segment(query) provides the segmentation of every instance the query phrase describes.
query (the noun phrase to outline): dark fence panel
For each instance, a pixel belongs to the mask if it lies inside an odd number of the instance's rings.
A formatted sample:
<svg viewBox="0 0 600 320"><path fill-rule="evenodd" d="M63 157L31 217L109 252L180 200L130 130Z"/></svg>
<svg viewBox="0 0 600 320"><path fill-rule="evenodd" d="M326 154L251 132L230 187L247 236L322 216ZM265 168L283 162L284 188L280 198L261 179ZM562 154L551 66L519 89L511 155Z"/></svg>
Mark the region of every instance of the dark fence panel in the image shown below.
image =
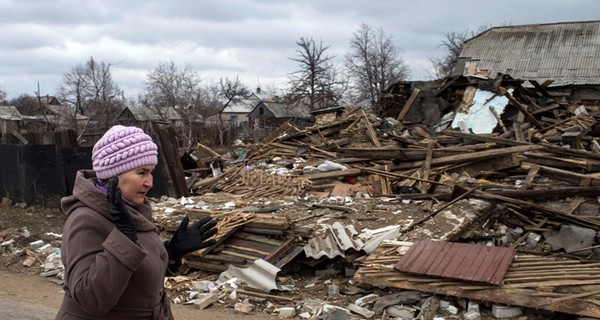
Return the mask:
<svg viewBox="0 0 600 320"><path fill-rule="evenodd" d="M49 197L55 197L60 196L60 176L57 167L56 155L54 145L23 145L20 149L20 162L22 167L20 179L23 184L23 201L28 203L39 202L44 202Z"/></svg>
<svg viewBox="0 0 600 320"><path fill-rule="evenodd" d="M92 153L92 147L83 147L81 148L65 148L62 150L64 167L67 194L71 194L74 184L76 173L78 170L85 169L92 169L92 163L91 159Z"/></svg>
<svg viewBox="0 0 600 320"><path fill-rule="evenodd" d="M32 203L44 202L49 197L60 195L59 182L54 146L52 145L0 145L0 195L4 197L8 197L15 201L21 202Z"/></svg>
<svg viewBox="0 0 600 320"><path fill-rule="evenodd" d="M12 199L16 199L21 197L19 173L19 145L0 144L0 196L4 197L8 197Z"/></svg>
<svg viewBox="0 0 600 320"><path fill-rule="evenodd" d="M24 202L30 204L43 204L50 200L54 200L72 193L76 172L81 169L92 169L91 157L92 147L68 148L62 148L62 162L58 164L54 145L36 145L0 144L0 197L7 197L16 202ZM159 197L166 194L166 180L160 170L154 170L154 186L148 194L152 197ZM64 177L59 176L64 172ZM66 184L62 187L61 183Z"/></svg>

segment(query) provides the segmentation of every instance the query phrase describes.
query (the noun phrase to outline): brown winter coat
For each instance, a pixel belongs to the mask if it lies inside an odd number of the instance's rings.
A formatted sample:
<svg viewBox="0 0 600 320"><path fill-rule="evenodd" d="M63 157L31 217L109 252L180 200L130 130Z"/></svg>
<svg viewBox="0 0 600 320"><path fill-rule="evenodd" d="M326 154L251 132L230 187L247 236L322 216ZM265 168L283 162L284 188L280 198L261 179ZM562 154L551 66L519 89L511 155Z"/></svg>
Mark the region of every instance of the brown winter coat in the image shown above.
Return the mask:
<svg viewBox="0 0 600 320"><path fill-rule="evenodd" d="M68 216L64 229L62 249L62 261L65 267L64 300L55 319L169 319L169 310L168 301L163 286L168 264L168 255L159 237L157 229L152 223L151 208L148 203L134 208L127 206L136 226L139 243L135 244L118 230L112 222L105 193L99 190L95 185L96 177L93 171L82 170L77 173L73 194L62 199L61 204L63 210Z"/></svg>

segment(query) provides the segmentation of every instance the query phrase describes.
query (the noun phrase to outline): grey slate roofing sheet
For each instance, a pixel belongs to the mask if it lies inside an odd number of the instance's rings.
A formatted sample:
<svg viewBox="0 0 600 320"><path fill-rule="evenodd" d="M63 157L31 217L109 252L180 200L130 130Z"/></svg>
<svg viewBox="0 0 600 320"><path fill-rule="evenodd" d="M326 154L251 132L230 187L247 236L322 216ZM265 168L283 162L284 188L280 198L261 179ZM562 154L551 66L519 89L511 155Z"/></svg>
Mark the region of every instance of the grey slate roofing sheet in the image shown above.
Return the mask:
<svg viewBox="0 0 600 320"><path fill-rule="evenodd" d="M526 80L533 79L542 82L548 79L555 80L550 86L557 86L591 84L600 84L600 21L585 21L548 24L539 24L498 27L492 28L466 41L459 56L479 60L478 69L489 71L489 76L493 77L498 73L507 73L513 77Z"/></svg>

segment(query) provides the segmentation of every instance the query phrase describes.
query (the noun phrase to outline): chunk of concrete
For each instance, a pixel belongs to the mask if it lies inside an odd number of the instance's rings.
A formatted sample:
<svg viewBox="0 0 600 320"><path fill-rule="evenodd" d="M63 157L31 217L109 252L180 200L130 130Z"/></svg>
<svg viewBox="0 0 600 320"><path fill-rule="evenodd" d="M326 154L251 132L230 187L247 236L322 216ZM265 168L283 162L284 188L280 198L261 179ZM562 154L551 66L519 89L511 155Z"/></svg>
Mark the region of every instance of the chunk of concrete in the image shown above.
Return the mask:
<svg viewBox="0 0 600 320"><path fill-rule="evenodd" d="M277 310L278 312L278 316L281 318L291 318L295 316L296 315L296 311L295 308L291 307L282 307ZM310 314L309 315L310 317Z"/></svg>
<svg viewBox="0 0 600 320"><path fill-rule="evenodd" d="M372 318L375 314L376 313L366 308L364 308L355 304L349 304L347 307L347 309L354 313L355 313L367 319L368 319Z"/></svg>
<svg viewBox="0 0 600 320"><path fill-rule="evenodd" d="M590 250L578 251L580 249L587 248L593 245L595 240L596 232L595 230L572 225L565 225L563 224L557 234L553 235L549 233L545 233L546 242L552 246L552 250L558 250L562 248L567 252L579 251L575 254L581 254L588 255Z"/></svg>
<svg viewBox="0 0 600 320"><path fill-rule="evenodd" d="M518 307L506 306L497 305L493 305L492 308L492 313L495 318L510 318L518 316L522 314L522 309Z"/></svg>

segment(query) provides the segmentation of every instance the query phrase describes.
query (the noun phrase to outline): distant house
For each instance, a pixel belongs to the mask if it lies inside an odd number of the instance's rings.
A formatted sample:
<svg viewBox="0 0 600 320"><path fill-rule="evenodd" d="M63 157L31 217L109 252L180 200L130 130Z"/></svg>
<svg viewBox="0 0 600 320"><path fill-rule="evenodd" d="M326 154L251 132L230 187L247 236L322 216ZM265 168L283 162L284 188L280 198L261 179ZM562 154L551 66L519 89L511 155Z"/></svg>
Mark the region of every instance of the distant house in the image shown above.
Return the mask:
<svg viewBox="0 0 600 320"><path fill-rule="evenodd" d="M287 122L289 122L297 126L302 128L312 124L311 116L307 108L291 107L285 103L265 102L261 101L250 113L248 116L250 121L252 130L258 130L262 129L267 131L271 129L276 128Z"/></svg>
<svg viewBox="0 0 600 320"><path fill-rule="evenodd" d="M60 101L56 98L57 97L47 95L45 96L41 96L39 99L39 103L42 105L61 105Z"/></svg>
<svg viewBox="0 0 600 320"><path fill-rule="evenodd" d="M550 93L556 96L560 95L572 101L583 102L589 101L600 102L600 21L582 21L545 24L518 25L491 28L468 40L464 43L454 75L477 76L495 78L498 73L507 74L516 79L531 80L541 84L548 80L547 88ZM523 85L528 87L534 85L526 81Z"/></svg>
<svg viewBox="0 0 600 320"><path fill-rule="evenodd" d="M208 123L217 124L225 123L234 127L248 126L248 115L253 109L260 101L256 99L234 99L229 102L222 110L221 112L208 116L206 120Z"/></svg>
<svg viewBox="0 0 600 320"><path fill-rule="evenodd" d="M72 107L67 106L58 104L49 104L42 106L44 107L45 119L54 126L55 130L71 129L84 127L90 118L79 113Z"/></svg>
<svg viewBox="0 0 600 320"><path fill-rule="evenodd" d="M12 143L13 141L11 137L18 133L20 128L23 117L15 106L0 106L0 132L2 139L2 143L6 144L8 143Z"/></svg>
<svg viewBox="0 0 600 320"><path fill-rule="evenodd" d="M183 119L174 107L167 107L158 109L147 107L139 107L126 107L117 118L117 122L120 124L130 126L136 126L141 128L147 132L151 131L151 123L165 123L172 124L176 127L181 127L183 124Z"/></svg>

